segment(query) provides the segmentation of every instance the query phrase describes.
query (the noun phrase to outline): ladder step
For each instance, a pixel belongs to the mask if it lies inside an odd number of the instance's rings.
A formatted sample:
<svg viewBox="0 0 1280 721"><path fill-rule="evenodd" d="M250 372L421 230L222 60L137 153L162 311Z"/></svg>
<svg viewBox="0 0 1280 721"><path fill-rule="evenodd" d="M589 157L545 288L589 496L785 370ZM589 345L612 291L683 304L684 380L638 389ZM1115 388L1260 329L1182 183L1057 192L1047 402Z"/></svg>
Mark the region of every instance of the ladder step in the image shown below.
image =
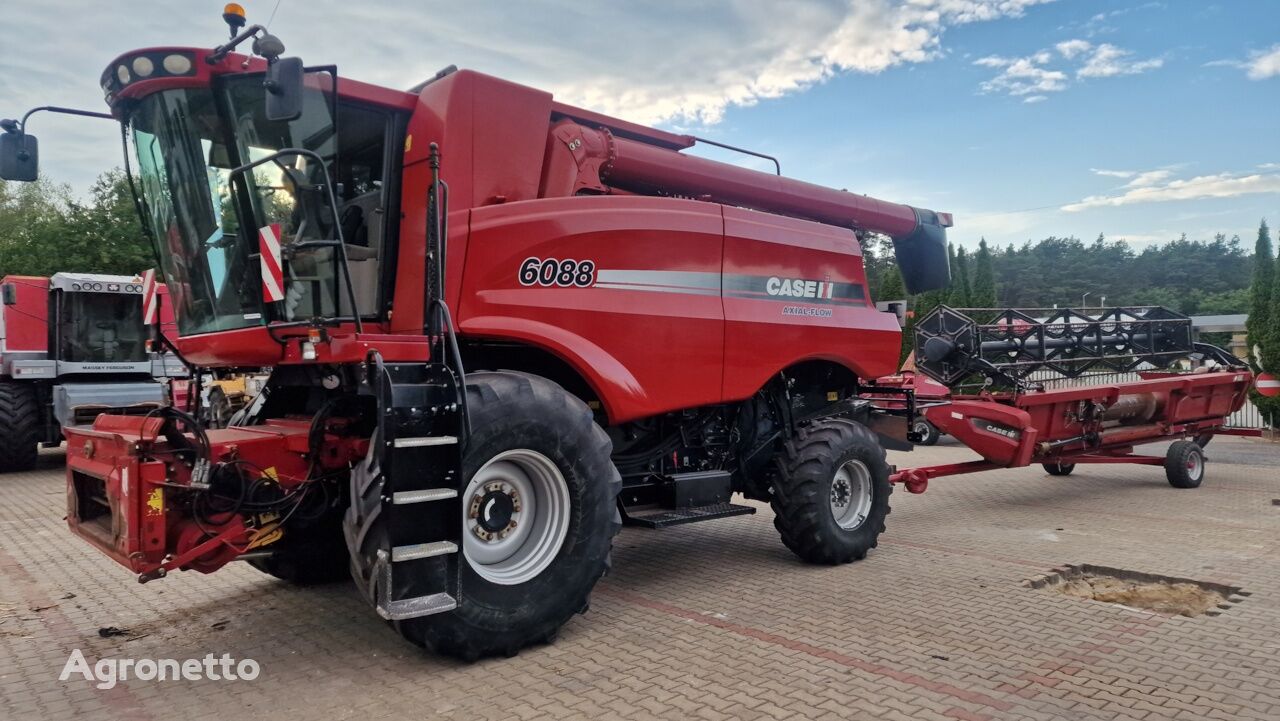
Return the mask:
<svg viewBox="0 0 1280 721"><path fill-rule="evenodd" d="M450 499L458 496L457 490L449 488L439 488L413 491L394 492L392 500L393 505L403 505Z"/></svg>
<svg viewBox="0 0 1280 721"><path fill-rule="evenodd" d="M438 541L428 543L416 544L393 547L391 555L391 562L402 562L437 556L457 553L458 545L449 541Z"/></svg>
<svg viewBox="0 0 1280 721"><path fill-rule="evenodd" d="M396 438L393 443L394 447L399 448L407 448L446 445L457 444L458 440L456 436L426 436L422 437Z"/></svg>
<svg viewBox="0 0 1280 721"><path fill-rule="evenodd" d="M754 514L757 510L753 507L726 503L720 503L701 506L668 510L639 514L628 514L625 519L628 524L652 528L661 528L681 524L734 516Z"/></svg>
<svg viewBox="0 0 1280 721"><path fill-rule="evenodd" d="M383 619L394 621L410 619L454 610L457 606L457 600L446 593L435 593L429 595L399 600L377 605L377 612Z"/></svg>

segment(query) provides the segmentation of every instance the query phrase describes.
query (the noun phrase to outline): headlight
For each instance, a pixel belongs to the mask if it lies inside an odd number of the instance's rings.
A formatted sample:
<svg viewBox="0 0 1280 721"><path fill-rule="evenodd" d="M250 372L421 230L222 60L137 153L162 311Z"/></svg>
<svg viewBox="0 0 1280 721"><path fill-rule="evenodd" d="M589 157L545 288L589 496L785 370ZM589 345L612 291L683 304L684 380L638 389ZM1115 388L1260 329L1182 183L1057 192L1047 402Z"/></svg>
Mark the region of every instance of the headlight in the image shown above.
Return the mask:
<svg viewBox="0 0 1280 721"><path fill-rule="evenodd" d="M103 287L101 283L93 283L91 289L94 291L102 291Z"/></svg>
<svg viewBox="0 0 1280 721"><path fill-rule="evenodd" d="M184 75L190 72L192 68L192 62L190 58L184 55L176 54L166 55L162 62L163 67L168 73L176 75Z"/></svg>
<svg viewBox="0 0 1280 721"><path fill-rule="evenodd" d="M154 63L150 58L143 56L138 56L132 62L132 67L133 71L138 77L143 78L150 76L154 70Z"/></svg>
<svg viewBox="0 0 1280 721"><path fill-rule="evenodd" d="M72 286L72 290L75 291L80 291L82 286L78 283L73 283Z"/></svg>
<svg viewBox="0 0 1280 721"><path fill-rule="evenodd" d="M124 65L117 66L116 74L121 84L126 84L130 82L131 76L129 69Z"/></svg>

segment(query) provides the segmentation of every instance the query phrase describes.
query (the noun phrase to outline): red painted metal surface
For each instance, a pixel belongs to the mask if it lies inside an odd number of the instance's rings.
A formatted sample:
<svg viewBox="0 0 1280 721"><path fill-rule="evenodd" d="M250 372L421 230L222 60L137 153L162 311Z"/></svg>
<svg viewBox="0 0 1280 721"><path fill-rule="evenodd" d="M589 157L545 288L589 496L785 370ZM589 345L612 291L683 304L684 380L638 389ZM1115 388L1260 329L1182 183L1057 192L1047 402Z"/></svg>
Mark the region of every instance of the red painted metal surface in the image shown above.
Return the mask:
<svg viewBox="0 0 1280 721"><path fill-rule="evenodd" d="M48 349L48 329L47 322L49 277L42 277L9 275L0 280L0 284L13 285L16 302L11 305L0 305L0 352L46 353Z"/></svg>
<svg viewBox="0 0 1280 721"><path fill-rule="evenodd" d="M67 440L67 470L68 524L72 531L121 564L147 579L178 568L210 573L252 547L259 534L270 531L269 519L260 519L258 527L246 527L241 514L224 513L197 522L179 503L192 479L187 464L141 458L170 459L175 452L159 434L163 420L158 417L102 415L98 416L91 428L73 427L63 429ZM282 493L297 491L307 481L312 461L308 456L311 420L276 420L261 425L207 431L213 462L246 462L277 482ZM323 469L345 468L368 453L368 440L326 433L314 461Z"/></svg>
<svg viewBox="0 0 1280 721"><path fill-rule="evenodd" d="M953 436L985 459L975 463L899 470L892 478L914 492L922 492L931 478L993 468L1020 467L1035 463L1118 463L1163 464L1163 459L1132 454L1134 446L1174 438L1185 438L1222 432L1228 416L1243 406L1253 377L1248 371L1237 369L1197 373L1148 373L1143 380L1115 384L960 399L925 409L924 415L944 432Z"/></svg>

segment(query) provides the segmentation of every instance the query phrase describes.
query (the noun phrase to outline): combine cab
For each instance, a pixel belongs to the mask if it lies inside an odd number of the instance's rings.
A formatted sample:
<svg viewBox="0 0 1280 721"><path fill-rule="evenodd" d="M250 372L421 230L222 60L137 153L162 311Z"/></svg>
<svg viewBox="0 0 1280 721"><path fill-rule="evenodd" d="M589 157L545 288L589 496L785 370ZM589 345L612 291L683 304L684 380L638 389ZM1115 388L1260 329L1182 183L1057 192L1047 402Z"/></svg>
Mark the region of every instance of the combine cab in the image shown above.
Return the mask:
<svg viewBox="0 0 1280 721"><path fill-rule="evenodd" d="M7 276L0 280L3 304L0 308L0 470L26 470L35 465L37 445L56 446L62 442L64 428L92 423L100 413L146 414L165 402L164 385L158 380L186 374L173 356L154 355L148 348L148 330L143 322L142 279L137 277L59 272L51 277Z"/></svg>

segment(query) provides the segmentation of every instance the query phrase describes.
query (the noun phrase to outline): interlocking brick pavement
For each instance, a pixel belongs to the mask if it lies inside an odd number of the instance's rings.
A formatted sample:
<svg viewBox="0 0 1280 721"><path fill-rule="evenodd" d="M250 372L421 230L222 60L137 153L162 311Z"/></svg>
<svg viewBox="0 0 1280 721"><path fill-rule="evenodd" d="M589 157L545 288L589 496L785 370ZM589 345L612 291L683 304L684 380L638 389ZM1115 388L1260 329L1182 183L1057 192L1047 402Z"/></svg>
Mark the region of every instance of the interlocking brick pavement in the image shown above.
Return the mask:
<svg viewBox="0 0 1280 721"><path fill-rule="evenodd" d="M38 471L0 476L0 718L205 719L271 715L282 718L633 719L1275 719L1280 718L1280 504L1280 445L1220 437L1209 446L1208 478L1200 490L1173 490L1156 467L1082 466L1069 478L1050 477L1036 467L937 480L922 497L897 490L882 545L864 561L837 568L798 563L778 541L767 506L755 515L655 531L627 528L616 541L613 572L597 589L590 612L569 622L555 645L526 649L519 657L467 664L429 656L403 642L373 616L347 585L297 589L238 564L212 575L180 574L144 586L64 528L62 451L45 451ZM1217 617L1169 617L1025 588L1023 579L1079 562L1237 585L1252 594ZM253 682L128 681L103 691L80 679L56 679L73 648L89 658L202 658L210 652L257 660L262 674ZM892 457L900 465L968 460L970 452L946 440L938 447ZM106 625L129 630L124 636L99 637Z"/></svg>

